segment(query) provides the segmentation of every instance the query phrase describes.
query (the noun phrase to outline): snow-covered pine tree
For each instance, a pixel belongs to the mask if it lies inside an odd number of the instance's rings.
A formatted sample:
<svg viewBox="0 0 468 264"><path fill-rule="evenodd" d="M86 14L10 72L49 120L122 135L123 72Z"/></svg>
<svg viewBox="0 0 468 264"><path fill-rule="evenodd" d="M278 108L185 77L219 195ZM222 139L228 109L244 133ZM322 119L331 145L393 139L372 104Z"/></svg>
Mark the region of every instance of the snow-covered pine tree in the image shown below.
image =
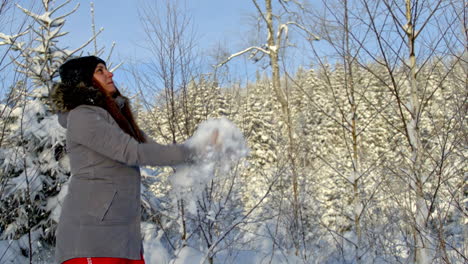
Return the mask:
<svg viewBox="0 0 468 264"><path fill-rule="evenodd" d="M438 133L434 142L436 146L432 156L438 157L438 164L446 164L446 166L439 166L438 174L443 183L438 199L434 204L434 216L431 223L437 231L439 243L438 247L443 256L454 263L466 261L466 255L456 253L443 243L459 246L458 253L466 246L466 235L468 231L467 219L468 211L468 179L466 154L468 141L466 134L466 117L468 113L468 96L466 85L468 78L466 74L467 66L463 59L452 59L452 61L445 61L446 65L438 78L444 78L448 72L446 80L441 85L437 98L433 116L444 115L440 118L436 118L437 122L431 122L433 132L442 131Z"/></svg>
<svg viewBox="0 0 468 264"><path fill-rule="evenodd" d="M60 47L59 42L62 37L68 33L62 30L67 17L76 11L79 5L66 12L62 11L72 0L68 0L61 3L50 0L42 0L42 14L38 14L17 5L25 14L32 19L33 24L29 32L24 38L33 40L29 43L18 40L14 42L3 41L2 44L10 46L19 55L12 60L16 65L16 71L24 75L24 80L13 87L20 90L21 99L14 105L1 105L2 110L8 109L11 113L9 120L3 120L7 131L0 150L0 164L2 183L0 208L2 212L0 219L0 239L18 239L28 237L26 245L22 245L23 254L28 255L30 259L41 246L49 246L53 243L56 223L60 209L60 199L64 194L58 195L69 175L69 167L68 160L65 154L65 131L58 123L57 116L53 113L48 97L54 81L58 74L58 67L68 58L88 44L92 39L74 50L68 50Z"/></svg>
<svg viewBox="0 0 468 264"><path fill-rule="evenodd" d="M328 111L324 102L327 97L318 96L326 89L323 80L318 79L314 69L306 70L300 67L295 75L290 81L293 85L289 90L289 95L292 122L294 126L294 135L296 139L295 149L294 153L297 164L296 169L298 175L299 201L301 208L300 228L305 231L300 239L304 241L303 246L308 258L319 259L318 255L310 248L314 246L315 238L325 234L321 225L316 223L321 223L321 218L325 213L325 209L319 201L318 193L323 190L323 186L331 186L325 182L327 178L322 178L327 174L322 172L323 170L327 171L321 160L317 158L317 152L323 150L326 154L330 146L324 143L325 139L330 136L325 129L326 124L333 123L321 111ZM322 244L318 248L323 247L318 251L323 252L327 250ZM288 234L291 235L299 236L297 234ZM321 108L317 104L325 108Z"/></svg>
<svg viewBox="0 0 468 264"><path fill-rule="evenodd" d="M278 119L275 117L279 106L274 100L273 95L269 92L270 82L269 78L258 73L256 83L247 84L246 91L237 121L240 125L249 146L250 154L247 159L248 165L242 173L243 180L245 183L243 187L244 201L248 208L252 206L265 192L279 169L277 166L277 139L279 128L277 125Z"/></svg>
<svg viewBox="0 0 468 264"><path fill-rule="evenodd" d="M330 65L324 64L318 72L312 71L309 74L307 90L314 101L310 104L306 114L306 132L308 141L314 157L312 167L316 173L315 177L322 187L317 193L317 197L323 206L324 213L321 216L321 222L329 228L333 228L336 232L341 233L350 228L350 223L343 214L349 197L346 188L346 172L350 167L349 161L346 160L347 154L345 142L342 139L341 115L343 110L339 107L343 105L344 99L340 96L336 96L333 92L340 88L344 78L343 71L339 69L335 70L331 69Z"/></svg>
<svg viewBox="0 0 468 264"><path fill-rule="evenodd" d="M210 75L201 75L199 79L191 82L188 90L189 98L193 103L191 105L192 114L195 121L195 126L201 122L210 118L214 118L219 116L217 112L218 108L217 105L217 101L220 91L217 82L213 81Z"/></svg>

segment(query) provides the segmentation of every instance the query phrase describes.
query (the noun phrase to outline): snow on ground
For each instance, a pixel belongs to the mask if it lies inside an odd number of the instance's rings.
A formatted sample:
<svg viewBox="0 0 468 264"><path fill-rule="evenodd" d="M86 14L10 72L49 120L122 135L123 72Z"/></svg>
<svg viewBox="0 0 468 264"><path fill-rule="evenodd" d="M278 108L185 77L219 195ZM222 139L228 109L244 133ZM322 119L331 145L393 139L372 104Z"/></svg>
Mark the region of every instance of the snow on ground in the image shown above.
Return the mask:
<svg viewBox="0 0 468 264"><path fill-rule="evenodd" d="M197 263L203 263L204 258L204 254L197 250L193 248L189 247L183 247L183 248L177 251L176 254L176 259L172 260L170 264L178 264Z"/></svg>
<svg viewBox="0 0 468 264"><path fill-rule="evenodd" d="M160 239L163 235L162 231L158 231L156 238L151 236L151 230L154 234L154 224L143 223L142 228L142 232L145 238L144 243L144 258L146 263L151 264L200 264L209 263L209 261L205 259L205 254L197 249L187 246L177 250L172 257L169 253L167 249L161 244ZM278 250L272 253L271 247L263 248L265 245L271 243L268 241L259 240L258 243L259 248L254 248L249 250L232 248L228 249L217 254L214 260L214 263L226 263L259 264L279 264L286 263L295 264L304 263L304 261L292 254L287 254Z"/></svg>
<svg viewBox="0 0 468 264"><path fill-rule="evenodd" d="M158 230L157 226L154 224L146 222L142 222L141 226L141 230L143 238L144 254L144 258L146 263L158 263L165 264L169 263L170 259L171 259L169 254L167 250L161 242L161 238L164 234L162 230Z"/></svg>

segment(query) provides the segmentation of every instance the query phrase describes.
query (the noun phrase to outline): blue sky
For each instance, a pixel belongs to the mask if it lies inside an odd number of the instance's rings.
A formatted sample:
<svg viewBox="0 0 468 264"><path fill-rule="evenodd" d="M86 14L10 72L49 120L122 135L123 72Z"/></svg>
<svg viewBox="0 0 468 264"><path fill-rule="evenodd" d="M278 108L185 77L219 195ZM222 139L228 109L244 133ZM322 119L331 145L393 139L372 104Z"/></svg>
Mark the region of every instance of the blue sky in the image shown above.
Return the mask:
<svg viewBox="0 0 468 264"><path fill-rule="evenodd" d="M117 45L114 54L117 58L122 59L127 57L144 58L146 52L140 48L140 43L145 39L138 14L138 4L143 0L127 1L98 0L94 1L95 11L95 22L97 28L103 27L104 29L99 38L99 44L109 46L115 41ZM200 38L200 45L205 48L209 48L221 41L235 41L242 34L242 30L246 25L243 21L248 13L253 11L254 7L249 0L233 1L205 0L189 1L187 3L187 8ZM75 45L84 41L91 36L91 28L90 1L80 1L80 7L78 11L69 17L65 29L71 32L66 41L71 45Z"/></svg>
<svg viewBox="0 0 468 264"><path fill-rule="evenodd" d="M111 47L112 42L116 43L112 58L117 62L138 61L148 57L148 52L141 46L145 39L138 12L139 5L144 0L125 1L99 0L95 1L84 0L80 1L72 1L67 10L71 9L76 3L80 3L79 10L68 18L64 29L70 32L63 42L72 48L85 41L91 36L91 26L90 3L94 2L96 28L104 28L98 39L98 46ZM253 13L254 7L250 0L229 1L211 0L186 0L187 8L192 19L192 23L196 30L199 40L199 45L201 49L206 51L220 43L228 43L231 51L235 52L245 46L239 39L246 30L248 26L245 20L248 15ZM118 82L122 74L118 69L115 78ZM103 54L107 57L107 51ZM256 75L252 72L252 76Z"/></svg>
<svg viewBox="0 0 468 264"><path fill-rule="evenodd" d="M103 58L107 57L108 51L114 41L116 44L111 60L113 64L123 62L124 66L115 72L115 80L120 84L129 84L129 78L125 77L125 71L121 70L132 61L140 62L146 60L150 57L149 52L142 47L145 43L145 37L138 12L139 7L145 2L153 1L162 4L163 0L134 0L130 1L110 0L74 0L55 15L60 15L72 10L75 5L80 4L79 10L68 17L64 29L70 33L61 40L60 47L74 49L82 44L92 36L90 7L90 3L94 2L96 28L105 28L98 38L98 47L106 46ZM186 9L191 18L199 39L198 44L200 49L203 53L201 58L207 58L210 49L213 49L216 45L221 44L231 53L237 52L249 46L246 40L249 36L248 31L250 27L247 21L249 15L255 14L255 7L250 0L177 0L181 3L186 3ZM247 60L246 55L232 60L229 64L231 78L242 81L253 80L259 65ZM30 9L42 15L42 3L38 0L18 0L23 7ZM84 54L88 54L93 51L93 45L89 45ZM62 4L66 0L57 0L55 4ZM304 60L305 56L290 56ZM260 70L269 71L268 67ZM206 69L210 65L206 63Z"/></svg>

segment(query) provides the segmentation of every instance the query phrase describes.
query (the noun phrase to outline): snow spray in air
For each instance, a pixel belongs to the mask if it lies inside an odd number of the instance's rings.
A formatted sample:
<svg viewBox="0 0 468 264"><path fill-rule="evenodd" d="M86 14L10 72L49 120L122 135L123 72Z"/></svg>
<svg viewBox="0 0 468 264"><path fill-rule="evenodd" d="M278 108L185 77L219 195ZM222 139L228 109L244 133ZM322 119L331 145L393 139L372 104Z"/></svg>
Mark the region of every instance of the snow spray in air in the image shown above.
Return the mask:
<svg viewBox="0 0 468 264"><path fill-rule="evenodd" d="M248 155L249 151L243 135L240 129L226 118L221 118L217 119L211 119L201 123L191 138L184 143L197 153L194 164L180 166L176 167L176 172L170 177L170 181L178 199L184 200L190 213L196 214L196 202L202 193L204 188L216 175L220 175L228 173L230 169L242 159ZM210 145L209 143L213 134L218 129L218 144Z"/></svg>

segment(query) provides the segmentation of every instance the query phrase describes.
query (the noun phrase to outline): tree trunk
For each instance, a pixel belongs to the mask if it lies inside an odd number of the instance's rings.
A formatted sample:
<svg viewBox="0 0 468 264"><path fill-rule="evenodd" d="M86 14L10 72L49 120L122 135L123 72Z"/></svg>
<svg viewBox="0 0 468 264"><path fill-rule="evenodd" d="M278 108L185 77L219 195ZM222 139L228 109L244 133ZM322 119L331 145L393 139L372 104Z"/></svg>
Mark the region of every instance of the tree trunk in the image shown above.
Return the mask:
<svg viewBox="0 0 468 264"><path fill-rule="evenodd" d="M409 74L410 94L410 108L409 106L410 115L409 124L407 124L409 139L412 150L412 160L413 164L412 173L416 199L415 214L415 220L413 224L413 233L415 246L414 253L414 259L415 263L420 264L429 263L429 254L427 246L428 240L428 233L426 232L428 211L424 197L424 176L422 170L422 160L423 150L419 131L420 111L420 106L418 96L416 69L415 43L416 37L412 21L413 16L411 8L411 0L406 0L406 33L408 42L410 75Z"/></svg>
<svg viewBox="0 0 468 264"><path fill-rule="evenodd" d="M275 91L276 97L281 106L284 121L287 126L289 143L288 146L288 156L291 163L292 171L292 181L293 203L294 226L295 226L299 232L299 208L298 179L296 170L294 154L294 147L293 128L289 106L287 96L281 87L279 61L279 50L281 47L281 33L282 29L278 28L276 41L273 26L273 16L271 0L265 0L266 10L266 18L268 34L268 39L267 39L270 62L272 68L273 90ZM297 238L292 238L296 248L296 255L299 255L299 242Z"/></svg>
<svg viewBox="0 0 468 264"><path fill-rule="evenodd" d="M361 176L358 151L357 120L357 106L355 98L355 89L353 77L353 58L351 54L350 45L349 17L348 16L348 1L344 0L344 15L345 57L345 81L346 89L348 92L348 101L350 105L352 118L351 123L352 149L352 166L353 164L352 173L353 199L352 203L353 209L354 231L356 236L355 247L355 262L360 264L361 260L362 236L360 219L362 208L359 194L360 192L360 174Z"/></svg>

